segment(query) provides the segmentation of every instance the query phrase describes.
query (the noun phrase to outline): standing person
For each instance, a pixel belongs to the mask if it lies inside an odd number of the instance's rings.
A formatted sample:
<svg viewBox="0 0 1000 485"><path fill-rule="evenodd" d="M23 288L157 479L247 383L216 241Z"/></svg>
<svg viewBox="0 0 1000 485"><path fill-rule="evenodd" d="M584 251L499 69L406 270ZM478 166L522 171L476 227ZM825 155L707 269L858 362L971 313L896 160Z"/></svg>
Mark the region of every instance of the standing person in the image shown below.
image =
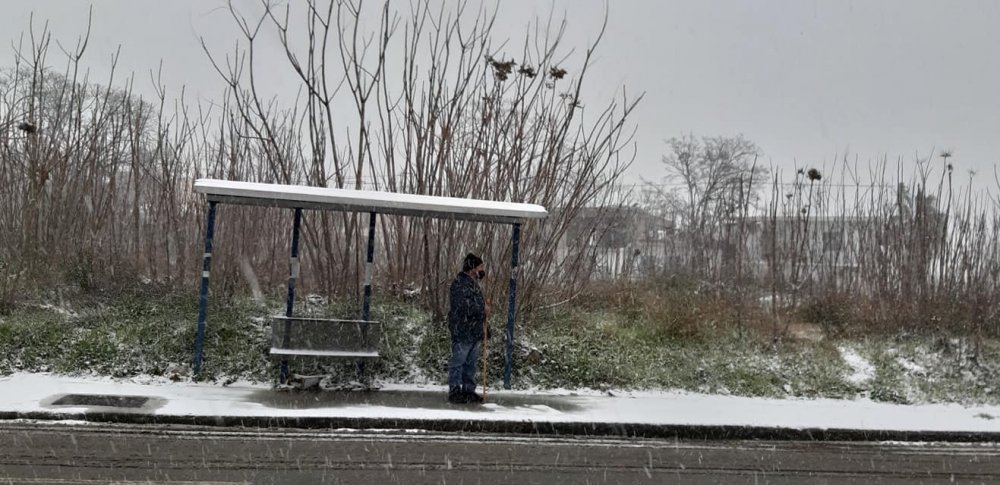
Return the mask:
<svg viewBox="0 0 1000 485"><path fill-rule="evenodd" d="M448 401L454 403L475 403L482 402L483 398L475 392L476 386L475 373L481 350L484 336L484 323L486 306L482 290L478 282L485 277L485 269L483 260L470 252L464 259L461 271L450 286L449 330L451 335L452 349L448 375L449 381L449 390Z"/></svg>

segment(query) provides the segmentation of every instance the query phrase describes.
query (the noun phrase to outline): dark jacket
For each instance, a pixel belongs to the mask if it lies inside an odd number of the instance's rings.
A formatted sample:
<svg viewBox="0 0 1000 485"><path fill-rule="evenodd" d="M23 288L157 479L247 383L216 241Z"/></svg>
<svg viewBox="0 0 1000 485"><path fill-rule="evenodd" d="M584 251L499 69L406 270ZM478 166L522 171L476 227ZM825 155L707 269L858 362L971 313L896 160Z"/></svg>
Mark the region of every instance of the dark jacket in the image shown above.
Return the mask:
<svg viewBox="0 0 1000 485"><path fill-rule="evenodd" d="M449 327L453 341L470 343L482 340L484 336L483 322L485 317L485 303L481 288L478 283L465 273L459 273L450 288L450 294Z"/></svg>

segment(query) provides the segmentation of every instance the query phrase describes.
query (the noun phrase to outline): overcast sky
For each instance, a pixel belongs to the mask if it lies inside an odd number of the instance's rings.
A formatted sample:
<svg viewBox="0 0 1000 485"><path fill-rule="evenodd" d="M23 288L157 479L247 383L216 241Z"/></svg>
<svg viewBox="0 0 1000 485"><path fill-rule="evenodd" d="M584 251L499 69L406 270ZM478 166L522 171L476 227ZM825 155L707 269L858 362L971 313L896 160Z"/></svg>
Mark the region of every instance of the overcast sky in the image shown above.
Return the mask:
<svg viewBox="0 0 1000 485"><path fill-rule="evenodd" d="M587 87L586 98L596 103L622 90L647 94L635 117L637 158L628 180L657 179L663 174L659 160L665 149L663 139L691 132L700 136L742 134L759 145L767 160L781 167L829 165L835 155L847 152L865 161L885 155L911 162L916 153L926 156L932 148L952 150L957 171L978 170L985 185L1000 157L1000 1L806 1L710 1L623 0L611 2L608 29ZM223 51L235 42L233 24L219 0L107 0L94 3L93 33L87 60L97 81L114 51L121 45L120 69L136 72L138 85L149 88L149 72L163 63L163 80L175 93L182 85L201 100L217 99L224 88L199 47L199 35ZM553 1L503 0L497 35L518 39L530 21L553 10L570 22L565 44L583 47L596 36L606 6L602 0ZM6 1L0 21L1 36L14 41L27 28L32 10L38 22L48 20L56 39L70 43L85 30L89 2L66 0ZM10 65L13 58L8 47L1 64ZM276 49L261 53L282 62Z"/></svg>

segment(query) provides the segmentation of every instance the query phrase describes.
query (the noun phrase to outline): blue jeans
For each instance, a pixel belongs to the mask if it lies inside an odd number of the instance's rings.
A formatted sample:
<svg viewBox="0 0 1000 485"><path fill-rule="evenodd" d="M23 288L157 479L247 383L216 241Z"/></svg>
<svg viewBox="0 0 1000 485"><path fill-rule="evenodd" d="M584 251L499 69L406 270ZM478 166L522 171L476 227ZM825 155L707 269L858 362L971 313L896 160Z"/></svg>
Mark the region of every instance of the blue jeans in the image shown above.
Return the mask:
<svg viewBox="0 0 1000 485"><path fill-rule="evenodd" d="M449 365L448 379L449 383L449 393L463 392L464 393L472 393L476 390L475 373L482 346L482 341L468 342L461 342L452 340L452 354Z"/></svg>

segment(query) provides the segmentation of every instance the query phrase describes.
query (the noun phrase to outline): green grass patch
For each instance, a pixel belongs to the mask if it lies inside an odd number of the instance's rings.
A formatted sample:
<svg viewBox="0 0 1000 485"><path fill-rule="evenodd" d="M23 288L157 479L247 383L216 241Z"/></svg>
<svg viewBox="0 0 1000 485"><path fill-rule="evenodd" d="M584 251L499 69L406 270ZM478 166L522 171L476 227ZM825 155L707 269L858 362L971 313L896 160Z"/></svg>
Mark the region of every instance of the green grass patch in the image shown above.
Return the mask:
<svg viewBox="0 0 1000 485"><path fill-rule="evenodd" d="M138 294L124 294L118 299L81 308L59 310L47 307L22 307L0 318L0 368L6 372L21 371L52 371L69 374L94 374L122 377L144 374L161 375L170 364L191 363L197 316L197 299L188 294L149 295ZM253 318L263 313L261 309L249 302L210 305L205 344L204 376L210 380L222 375L258 380L267 373L265 330Z"/></svg>
<svg viewBox="0 0 1000 485"><path fill-rule="evenodd" d="M525 337L538 351L538 357L523 364L521 369L529 384L542 387L645 388L666 388L747 396L770 396L846 397L852 389L840 379L845 367L834 347L824 344L785 343L775 346L763 335L752 329L735 329L719 326L711 337L705 333L693 338L685 333L676 334L665 330L661 323L631 316L630 320L615 313L568 310L531 321Z"/></svg>

